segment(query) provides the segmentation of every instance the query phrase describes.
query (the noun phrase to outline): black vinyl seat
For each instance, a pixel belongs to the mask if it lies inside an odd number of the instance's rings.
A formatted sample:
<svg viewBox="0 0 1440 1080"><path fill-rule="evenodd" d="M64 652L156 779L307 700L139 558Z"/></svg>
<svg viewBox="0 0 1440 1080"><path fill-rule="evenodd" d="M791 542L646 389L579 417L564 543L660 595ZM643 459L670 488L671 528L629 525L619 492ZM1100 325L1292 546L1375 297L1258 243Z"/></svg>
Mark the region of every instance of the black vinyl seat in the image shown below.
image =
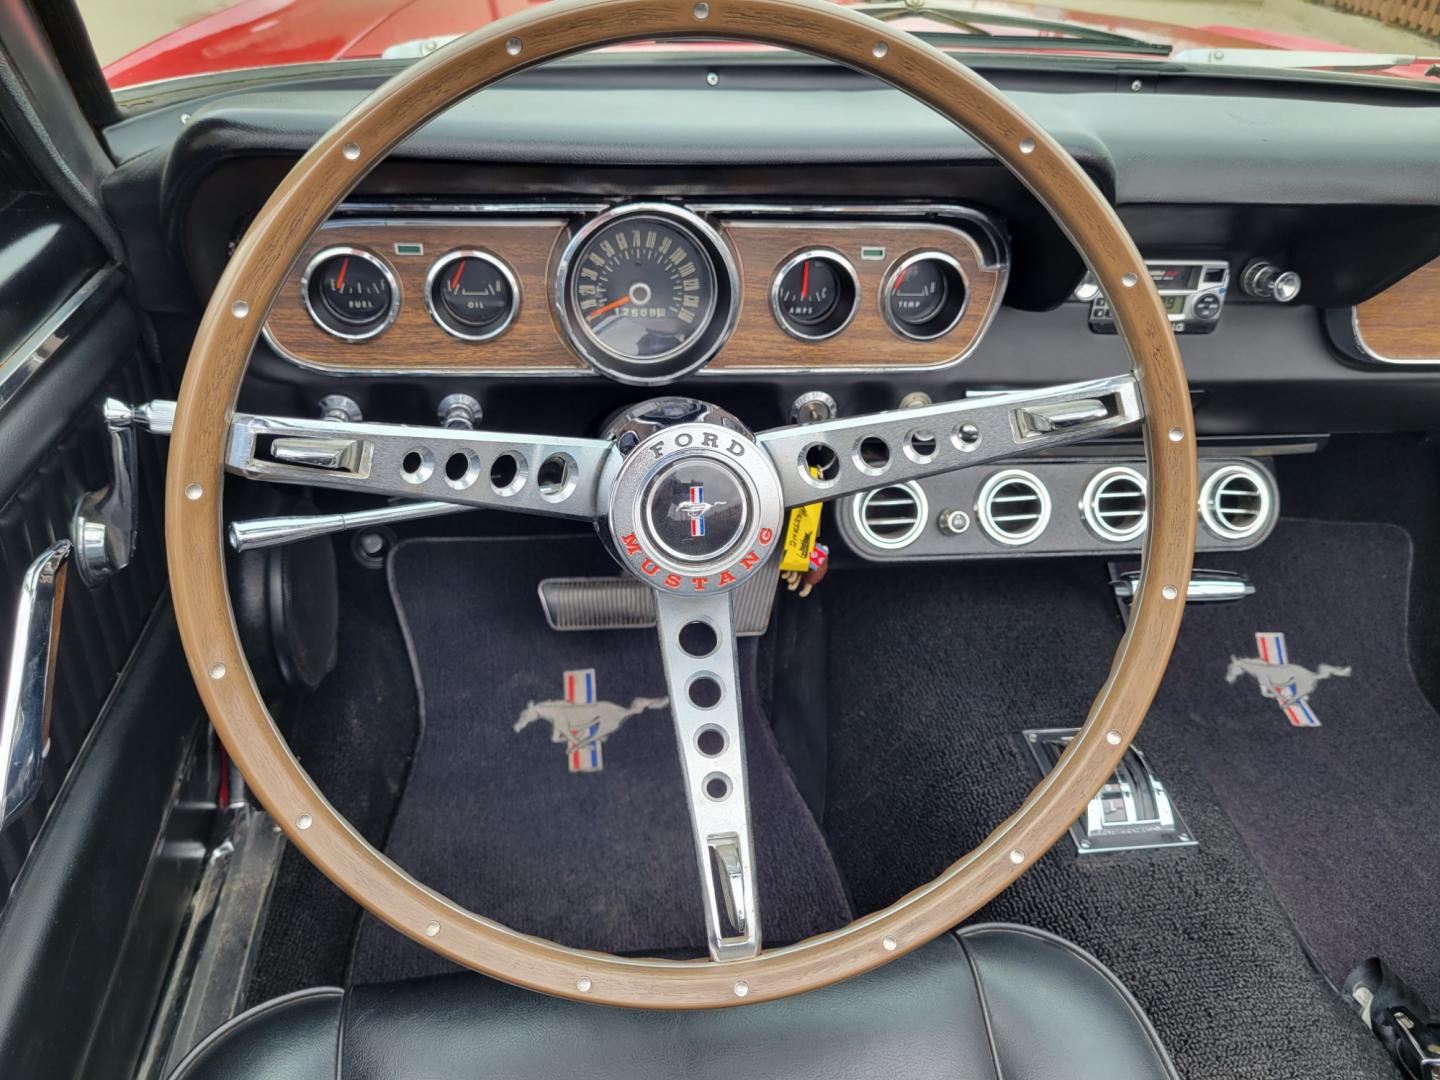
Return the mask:
<svg viewBox="0 0 1440 1080"><path fill-rule="evenodd" d="M1145 1014L1117 978L1089 954L1054 935L1013 925L985 924L965 928L865 976L792 999L742 1008L690 1012L647 1012L590 1006L540 995L470 973L359 988L346 993L334 987L302 991L259 1006L235 1018L203 1041L181 1064L171 1080L557 1080L569 1077L635 1080L732 1080L743 1078L930 1080L1175 1080L1176 1073Z"/></svg>

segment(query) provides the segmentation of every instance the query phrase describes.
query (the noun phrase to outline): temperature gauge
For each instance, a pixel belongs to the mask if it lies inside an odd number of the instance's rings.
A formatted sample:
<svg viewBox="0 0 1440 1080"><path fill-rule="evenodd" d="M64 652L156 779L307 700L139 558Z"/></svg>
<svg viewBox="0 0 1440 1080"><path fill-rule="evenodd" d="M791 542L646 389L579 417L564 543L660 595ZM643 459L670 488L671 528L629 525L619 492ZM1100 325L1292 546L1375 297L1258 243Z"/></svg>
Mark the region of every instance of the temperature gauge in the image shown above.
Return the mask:
<svg viewBox="0 0 1440 1080"><path fill-rule="evenodd" d="M893 331L922 342L949 333L965 311L965 277L958 262L942 251L921 251L903 258L891 268L880 291L880 308Z"/></svg>
<svg viewBox="0 0 1440 1080"><path fill-rule="evenodd" d="M432 317L442 328L455 337L473 341L489 340L503 333L514 319L518 311L520 294L516 280L507 266L497 258L483 251L467 250L449 253L434 264L427 277L426 302Z"/></svg>
<svg viewBox="0 0 1440 1080"><path fill-rule="evenodd" d="M799 252L787 259L778 269L771 285L772 310L777 321L792 336L805 340L822 340L840 332L854 316L858 298L856 276L852 265L836 252L825 250Z"/></svg>
<svg viewBox="0 0 1440 1080"><path fill-rule="evenodd" d="M359 341L376 336L393 322L399 307L399 290L390 268L373 253L358 248L338 247L322 251L310 263L302 280L302 294L311 318L323 329L342 340Z"/></svg>

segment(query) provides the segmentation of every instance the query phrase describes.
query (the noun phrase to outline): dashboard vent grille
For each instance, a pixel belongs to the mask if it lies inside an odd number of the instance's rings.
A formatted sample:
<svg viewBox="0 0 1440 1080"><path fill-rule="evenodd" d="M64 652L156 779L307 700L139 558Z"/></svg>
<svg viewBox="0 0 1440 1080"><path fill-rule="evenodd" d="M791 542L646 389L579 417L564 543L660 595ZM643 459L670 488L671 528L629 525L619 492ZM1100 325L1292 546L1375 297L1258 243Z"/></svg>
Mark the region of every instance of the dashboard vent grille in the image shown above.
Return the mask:
<svg viewBox="0 0 1440 1080"><path fill-rule="evenodd" d="M1038 478L1026 471L1015 469L995 473L983 484L977 498L977 517L983 529L992 540L1005 545L1016 546L1028 544L1041 534L1049 523L1051 504L1048 490Z"/></svg>
<svg viewBox="0 0 1440 1080"><path fill-rule="evenodd" d="M1146 490L1144 478L1137 470L1127 466L1118 466L1101 470L1087 484L1081 503L1083 517L1091 532L1101 540L1117 543L1132 541L1141 535L1147 524Z"/></svg>
<svg viewBox="0 0 1440 1080"><path fill-rule="evenodd" d="M854 516L856 526L864 538L874 546L891 550L905 547L914 542L922 532L928 515L924 493L915 483L907 483L882 487L858 496L854 503Z"/></svg>
<svg viewBox="0 0 1440 1080"><path fill-rule="evenodd" d="M1266 526L1270 520L1272 500L1268 481L1254 466L1234 465L1218 469L1205 482L1201 495L1201 512L1203 521L1212 532L1223 539L1240 540L1254 535Z"/></svg>

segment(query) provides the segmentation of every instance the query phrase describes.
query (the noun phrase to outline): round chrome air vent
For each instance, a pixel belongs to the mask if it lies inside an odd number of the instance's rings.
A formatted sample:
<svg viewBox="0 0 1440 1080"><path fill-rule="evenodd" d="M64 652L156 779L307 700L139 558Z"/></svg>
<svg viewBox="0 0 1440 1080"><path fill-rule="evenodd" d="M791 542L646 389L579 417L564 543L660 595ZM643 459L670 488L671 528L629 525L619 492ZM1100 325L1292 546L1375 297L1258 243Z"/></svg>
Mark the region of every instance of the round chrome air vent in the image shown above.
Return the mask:
<svg viewBox="0 0 1440 1080"><path fill-rule="evenodd" d="M1244 540L1261 531L1270 521L1273 503L1269 479L1258 467L1238 464L1220 467L1205 480L1200 493L1200 515L1206 527L1218 537L1228 540Z"/></svg>
<svg viewBox="0 0 1440 1080"><path fill-rule="evenodd" d="M1114 466L1097 472L1087 484L1082 497L1080 507L1082 517L1089 530L1102 541L1121 543L1132 541L1143 533L1148 521L1145 478L1134 468L1127 466Z"/></svg>
<svg viewBox="0 0 1440 1080"><path fill-rule="evenodd" d="M903 548L914 542L922 533L929 516L927 500L922 489L913 482L878 488L855 497L852 506L854 524L866 541L876 547L891 550Z"/></svg>
<svg viewBox="0 0 1440 1080"><path fill-rule="evenodd" d="M989 537L998 543L1011 546L1025 545L1037 538L1047 527L1051 514L1051 500L1045 485L1031 473L1018 469L1009 469L992 474L981 487L977 497L976 516L982 528Z"/></svg>

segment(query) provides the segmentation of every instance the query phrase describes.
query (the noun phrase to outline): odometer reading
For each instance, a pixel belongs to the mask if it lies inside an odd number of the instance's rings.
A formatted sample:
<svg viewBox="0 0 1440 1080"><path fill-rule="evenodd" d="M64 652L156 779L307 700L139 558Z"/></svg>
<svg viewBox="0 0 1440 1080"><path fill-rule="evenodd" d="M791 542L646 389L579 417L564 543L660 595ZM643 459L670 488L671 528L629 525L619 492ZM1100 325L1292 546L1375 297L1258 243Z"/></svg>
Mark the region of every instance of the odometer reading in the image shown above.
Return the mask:
<svg viewBox="0 0 1440 1080"><path fill-rule="evenodd" d="M590 236L575 254L570 279L573 307L583 333L611 356L630 361L653 362L671 357L687 347L708 327L716 306L716 277L714 263L697 237L681 226L657 216L638 215L619 218Z"/></svg>

